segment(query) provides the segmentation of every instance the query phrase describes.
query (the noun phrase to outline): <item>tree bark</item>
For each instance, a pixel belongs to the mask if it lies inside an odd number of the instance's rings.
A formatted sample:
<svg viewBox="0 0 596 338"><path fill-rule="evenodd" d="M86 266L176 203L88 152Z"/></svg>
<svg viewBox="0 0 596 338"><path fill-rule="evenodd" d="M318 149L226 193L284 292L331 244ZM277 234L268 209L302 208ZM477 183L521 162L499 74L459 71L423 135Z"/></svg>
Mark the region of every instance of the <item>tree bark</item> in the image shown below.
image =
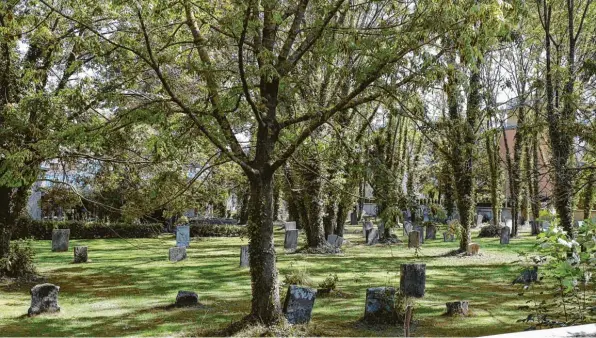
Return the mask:
<svg viewBox="0 0 596 338"><path fill-rule="evenodd" d="M0 187L0 258L4 258L8 256L10 252L10 241L15 228L17 219L23 211L26 205L27 199L31 185L28 185L15 188L7 187Z"/></svg>
<svg viewBox="0 0 596 338"><path fill-rule="evenodd" d="M303 224L306 234L307 246L312 249L320 248L326 245L325 232L323 224L323 199L322 193L323 189L322 170L320 161L313 159L303 164L303 168L299 170L302 179L303 187L303 204L305 208L305 214L308 220Z"/></svg>
<svg viewBox="0 0 596 338"><path fill-rule="evenodd" d="M586 185L584 189L584 201L583 205L584 213L584 219L590 219L591 215L591 210L593 205L594 187L595 182L596 178L596 170L591 169L588 175Z"/></svg>

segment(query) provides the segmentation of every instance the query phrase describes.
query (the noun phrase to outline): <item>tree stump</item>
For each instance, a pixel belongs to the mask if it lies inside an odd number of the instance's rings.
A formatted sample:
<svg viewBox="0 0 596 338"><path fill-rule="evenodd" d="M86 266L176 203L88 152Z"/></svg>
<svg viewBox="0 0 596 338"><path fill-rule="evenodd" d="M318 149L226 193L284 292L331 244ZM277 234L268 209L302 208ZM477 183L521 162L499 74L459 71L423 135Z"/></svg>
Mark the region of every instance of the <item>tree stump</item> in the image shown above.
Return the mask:
<svg viewBox="0 0 596 338"><path fill-rule="evenodd" d="M403 295L410 297L420 298L424 296L425 292L425 284L426 278L425 274L426 264L401 264L400 283L400 289Z"/></svg>
<svg viewBox="0 0 596 338"><path fill-rule="evenodd" d="M468 316L469 312L469 301L458 301L454 302L447 302L446 305L447 311L447 315L452 316L457 316L455 315L464 316Z"/></svg>

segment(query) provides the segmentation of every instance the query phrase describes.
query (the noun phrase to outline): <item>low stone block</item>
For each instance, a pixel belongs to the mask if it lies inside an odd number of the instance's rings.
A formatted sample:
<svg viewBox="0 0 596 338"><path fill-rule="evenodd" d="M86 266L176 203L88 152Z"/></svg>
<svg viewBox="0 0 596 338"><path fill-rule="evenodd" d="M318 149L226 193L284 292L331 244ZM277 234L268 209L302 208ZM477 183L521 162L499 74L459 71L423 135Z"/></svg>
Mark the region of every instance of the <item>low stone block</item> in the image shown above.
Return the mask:
<svg viewBox="0 0 596 338"><path fill-rule="evenodd" d="M243 246L241 246L240 259L240 267L249 267L250 265L249 256L250 258L249 250L249 246L247 245Z"/></svg>
<svg viewBox="0 0 596 338"><path fill-rule="evenodd" d="M312 311L316 297L317 292L316 289L294 285L290 285L288 289L284 303L283 312L285 316L290 324L303 324L308 323L311 319Z"/></svg>
<svg viewBox="0 0 596 338"><path fill-rule="evenodd" d="M396 290L392 287L377 287L373 288L368 288L366 292L366 298L364 320L369 323L376 323L391 324L397 322L397 314L395 308L395 294Z"/></svg>
<svg viewBox="0 0 596 338"><path fill-rule="evenodd" d="M54 229L52 232L52 251L57 252L63 252L68 251L69 245L69 241L70 229Z"/></svg>
<svg viewBox="0 0 596 338"><path fill-rule="evenodd" d="M333 234L329 235L327 240L329 244L336 248L340 248L342 246L343 242L343 237L336 235Z"/></svg>
<svg viewBox="0 0 596 338"><path fill-rule="evenodd" d="M296 250L297 249L298 241L298 230L286 230L285 234L284 243L284 249L292 250Z"/></svg>
<svg viewBox="0 0 596 338"><path fill-rule="evenodd" d="M30 290L31 296L31 305L28 311L28 315L31 316L37 315L43 313L48 313L59 312L60 308L58 304L58 298L60 287L49 283L42 284L36 285Z"/></svg>
<svg viewBox="0 0 596 338"><path fill-rule="evenodd" d="M420 247L420 236L418 231L411 231L408 235L408 248L416 248Z"/></svg>
<svg viewBox="0 0 596 338"><path fill-rule="evenodd" d="M169 260L172 262L177 262L183 260L187 258L186 248L184 247L174 247L169 249Z"/></svg>
<svg viewBox="0 0 596 338"><path fill-rule="evenodd" d="M194 306L198 305L198 302L199 298L197 294L197 293L189 291L179 291L176 297L176 300L175 305L178 307L187 307Z"/></svg>
<svg viewBox="0 0 596 338"><path fill-rule="evenodd" d="M503 227L500 231L500 245L509 244L510 238L510 233L511 229L507 227Z"/></svg>
<svg viewBox="0 0 596 338"><path fill-rule="evenodd" d="M468 316L469 314L469 301L457 301L453 302L448 302L446 303L447 315L452 316L458 315L463 316Z"/></svg>
<svg viewBox="0 0 596 338"><path fill-rule="evenodd" d="M74 249L74 263L86 263L88 260L88 247L86 246L75 246Z"/></svg>
<svg viewBox="0 0 596 338"><path fill-rule="evenodd" d="M371 229L367 237L367 245L374 245L378 243L379 241L379 233L377 229Z"/></svg>
<svg viewBox="0 0 596 338"><path fill-rule="evenodd" d="M412 264L400 264L400 289L403 295L410 297L420 298L424 297L425 291L425 287L426 275L425 277L426 264L410 263Z"/></svg>
<svg viewBox="0 0 596 338"><path fill-rule="evenodd" d="M470 243L468 246L467 251L468 255L476 255L479 253L480 247L478 244L474 243Z"/></svg>

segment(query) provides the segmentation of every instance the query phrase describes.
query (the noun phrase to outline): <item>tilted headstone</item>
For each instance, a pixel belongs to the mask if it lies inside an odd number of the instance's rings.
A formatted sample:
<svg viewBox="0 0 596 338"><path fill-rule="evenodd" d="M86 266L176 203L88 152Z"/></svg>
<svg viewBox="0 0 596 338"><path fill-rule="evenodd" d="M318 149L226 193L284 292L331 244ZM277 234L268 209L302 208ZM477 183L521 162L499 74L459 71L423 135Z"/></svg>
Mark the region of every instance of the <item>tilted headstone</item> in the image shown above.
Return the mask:
<svg viewBox="0 0 596 338"><path fill-rule="evenodd" d="M297 249L298 241L298 230L286 230L285 234L284 243L284 249L292 250L296 250Z"/></svg>
<svg viewBox="0 0 596 338"><path fill-rule="evenodd" d="M42 284L36 285L30 290L31 296L31 305L27 312L29 316L37 315L42 313L46 313L59 312L60 308L58 304L58 298L60 287L49 283Z"/></svg>
<svg viewBox="0 0 596 338"><path fill-rule="evenodd" d="M478 226L482 224L483 222L483 217L485 217L481 214L477 214L476 219L476 225Z"/></svg>
<svg viewBox="0 0 596 338"><path fill-rule="evenodd" d="M169 249L169 260L172 262L177 262L183 260L187 258L186 247L174 247Z"/></svg>
<svg viewBox="0 0 596 338"><path fill-rule="evenodd" d="M434 225L430 225L426 227L426 234L425 238L428 239L436 239L436 226Z"/></svg>
<svg viewBox="0 0 596 338"><path fill-rule="evenodd" d="M425 291L425 287L426 277L425 273L426 269L426 264L417 264L413 263L411 264L401 264L400 281L400 289L403 295L410 297L420 298L424 297Z"/></svg>
<svg viewBox="0 0 596 338"><path fill-rule="evenodd" d="M447 232L443 232L444 242L453 242L455 239L455 235L453 233Z"/></svg>
<svg viewBox="0 0 596 338"><path fill-rule="evenodd" d="M248 267L250 266L250 262L249 260L250 256L249 251L249 246L247 245L243 246L241 246L240 259L240 267Z"/></svg>
<svg viewBox="0 0 596 338"><path fill-rule="evenodd" d="M366 292L366 298L364 320L370 323L374 323L393 324L397 319L397 315L395 307L395 296L396 290L392 287L377 287L373 288L368 288Z"/></svg>
<svg viewBox="0 0 596 338"><path fill-rule="evenodd" d="M416 248L420 247L420 237L419 232L414 230L415 231L411 231L408 235L408 248Z"/></svg>
<svg viewBox="0 0 596 338"><path fill-rule="evenodd" d="M370 231L367 238L367 245L374 245L378 243L379 241L379 234L378 230L373 228Z"/></svg>
<svg viewBox="0 0 596 338"><path fill-rule="evenodd" d="M178 307L189 307L198 305L198 302L199 298L197 293L189 291L179 291L176 297L176 300L175 305Z"/></svg>
<svg viewBox="0 0 596 338"><path fill-rule="evenodd" d="M88 260L88 247L86 246L75 246L74 249L74 263L86 263Z"/></svg>
<svg viewBox="0 0 596 338"><path fill-rule="evenodd" d="M357 213L353 211L352 213L351 211L350 218L350 224L353 225L357 225L358 223L357 217Z"/></svg>
<svg viewBox="0 0 596 338"><path fill-rule="evenodd" d="M296 227L296 222L294 221L290 221L292 222L285 222L285 230L288 231L294 230L298 229Z"/></svg>
<svg viewBox="0 0 596 338"><path fill-rule="evenodd" d="M424 244L424 227L420 226L416 226L415 225L414 230L418 232L420 237L420 243L423 244Z"/></svg>
<svg viewBox="0 0 596 338"><path fill-rule="evenodd" d="M474 243L470 243L467 248L467 251L468 255L477 255L479 252L480 247L479 244Z"/></svg>
<svg viewBox="0 0 596 338"><path fill-rule="evenodd" d="M284 303L283 312L285 316L290 324L303 324L308 323L311 319L312 311L315 302L317 291L316 289L294 285L290 285L288 289Z"/></svg>
<svg viewBox="0 0 596 338"><path fill-rule="evenodd" d="M469 301L458 301L454 302L447 302L446 305L446 310L447 308L446 314L450 316L460 315L461 316L468 316L469 314Z"/></svg>
<svg viewBox="0 0 596 338"><path fill-rule="evenodd" d="M52 251L57 252L61 252L68 251L69 245L69 243L70 229L54 229L52 232Z"/></svg>
<svg viewBox="0 0 596 338"><path fill-rule="evenodd" d="M332 235L329 235L327 240L329 244L336 248L340 248L342 246L343 242L343 237L334 234L330 234Z"/></svg>
<svg viewBox="0 0 596 338"><path fill-rule="evenodd" d="M500 244L509 244L510 238L510 228L506 227L502 227L500 231Z"/></svg>
<svg viewBox="0 0 596 338"><path fill-rule="evenodd" d="M187 225L183 226L177 226L176 229L176 246L179 247L189 247L190 243L190 227Z"/></svg>

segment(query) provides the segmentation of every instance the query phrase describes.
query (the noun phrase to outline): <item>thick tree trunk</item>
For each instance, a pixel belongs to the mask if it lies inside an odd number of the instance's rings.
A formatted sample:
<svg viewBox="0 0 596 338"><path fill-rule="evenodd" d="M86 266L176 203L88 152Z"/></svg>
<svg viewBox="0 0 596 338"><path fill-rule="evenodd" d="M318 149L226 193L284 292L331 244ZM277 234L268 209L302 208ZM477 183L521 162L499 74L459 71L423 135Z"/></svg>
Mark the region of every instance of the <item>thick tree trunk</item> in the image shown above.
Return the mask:
<svg viewBox="0 0 596 338"><path fill-rule="evenodd" d="M247 224L248 222L250 194L250 190L249 192L248 190L244 192L242 196L240 209L239 214L239 224Z"/></svg>
<svg viewBox="0 0 596 338"><path fill-rule="evenodd" d="M322 195L323 185L321 165L319 161L315 160L303 164L305 170L300 170L303 184L303 198L305 211L308 221L304 226L308 247L314 249L324 247L327 243L325 239L325 232L323 224L323 197Z"/></svg>
<svg viewBox="0 0 596 338"><path fill-rule="evenodd" d="M254 319L266 324L272 324L278 322L282 316L281 311L276 263L276 256L273 238L273 172L266 172L259 175L253 175L249 178L250 182L250 203L248 228L250 244L249 248L250 254L250 267L252 291L252 306L251 315Z"/></svg>
<svg viewBox="0 0 596 338"><path fill-rule="evenodd" d="M534 221L538 221L540 209L541 203L540 198L539 183L540 179L539 160L539 154L538 150L539 146L539 134L535 133L532 145L532 172L531 174L532 178L531 183L532 187L531 192L531 205L532 213Z"/></svg>
<svg viewBox="0 0 596 338"><path fill-rule="evenodd" d="M24 209L26 205L28 195L31 185L19 187L18 188L0 187L0 259L8 256L10 249L10 243L17 219Z"/></svg>
<svg viewBox="0 0 596 338"><path fill-rule="evenodd" d="M325 215L323 219L324 225L324 235L326 239L330 234L334 234L334 232L337 226L337 219L338 205L335 194L330 193L325 209Z"/></svg>

